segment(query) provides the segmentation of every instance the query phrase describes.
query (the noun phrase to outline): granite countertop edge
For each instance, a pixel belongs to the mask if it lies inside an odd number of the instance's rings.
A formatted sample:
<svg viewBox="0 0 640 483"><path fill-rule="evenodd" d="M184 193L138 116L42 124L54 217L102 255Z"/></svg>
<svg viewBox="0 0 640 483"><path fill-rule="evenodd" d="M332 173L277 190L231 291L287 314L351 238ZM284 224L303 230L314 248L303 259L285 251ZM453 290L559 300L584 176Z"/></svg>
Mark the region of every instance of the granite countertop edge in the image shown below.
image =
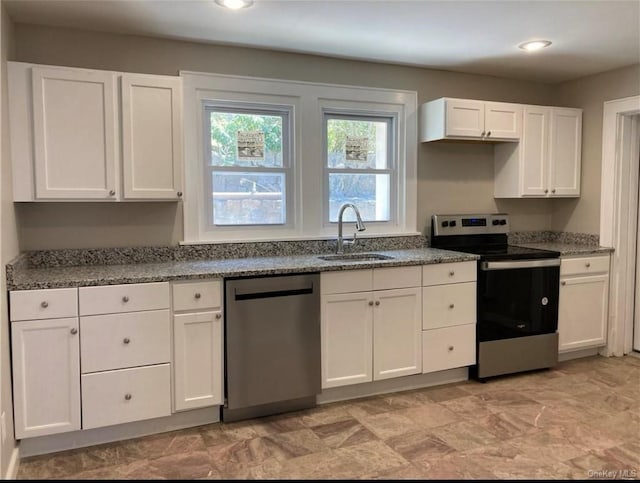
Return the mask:
<svg viewBox="0 0 640 483"><path fill-rule="evenodd" d="M432 248L400 250L383 250L366 252L392 256L391 260L359 261L325 261L318 258L319 254L210 260L175 261L156 263L139 263L124 265L103 265L58 267L52 268L32 268L16 267L7 273L7 290L29 290L159 282L202 279L259 276L349 270L474 261L478 259L478 255Z"/></svg>

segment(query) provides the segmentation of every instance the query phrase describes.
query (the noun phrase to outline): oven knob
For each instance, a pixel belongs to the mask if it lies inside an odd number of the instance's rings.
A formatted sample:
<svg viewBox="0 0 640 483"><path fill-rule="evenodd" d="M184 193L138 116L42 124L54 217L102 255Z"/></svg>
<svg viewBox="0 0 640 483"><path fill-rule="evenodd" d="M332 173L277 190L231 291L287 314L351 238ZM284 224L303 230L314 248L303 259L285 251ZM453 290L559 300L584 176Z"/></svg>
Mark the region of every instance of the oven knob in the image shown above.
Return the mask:
<svg viewBox="0 0 640 483"><path fill-rule="evenodd" d="M500 225L506 225L506 223L507 223L505 219L501 219L500 221Z"/></svg>
<svg viewBox="0 0 640 483"><path fill-rule="evenodd" d="M443 221L441 224L442 227L447 227L449 226L449 222L447 221Z"/></svg>
<svg viewBox="0 0 640 483"><path fill-rule="evenodd" d="M453 220L449 222L449 226L451 227L455 227L456 226L456 222L457 221Z"/></svg>
<svg viewBox="0 0 640 483"><path fill-rule="evenodd" d="M500 224L500 220L495 219L492 221L492 225L494 225L495 226Z"/></svg>

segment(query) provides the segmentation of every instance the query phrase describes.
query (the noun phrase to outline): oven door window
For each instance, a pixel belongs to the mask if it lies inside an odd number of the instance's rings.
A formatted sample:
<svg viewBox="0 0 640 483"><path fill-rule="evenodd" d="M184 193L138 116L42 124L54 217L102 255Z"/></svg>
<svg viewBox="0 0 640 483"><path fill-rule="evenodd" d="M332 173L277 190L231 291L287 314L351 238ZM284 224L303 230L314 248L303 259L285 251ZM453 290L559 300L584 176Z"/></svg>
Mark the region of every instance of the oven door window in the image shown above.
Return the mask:
<svg viewBox="0 0 640 483"><path fill-rule="evenodd" d="M559 286L559 267L537 267L499 270L479 271L478 288L478 332L479 342L551 333L557 331Z"/></svg>

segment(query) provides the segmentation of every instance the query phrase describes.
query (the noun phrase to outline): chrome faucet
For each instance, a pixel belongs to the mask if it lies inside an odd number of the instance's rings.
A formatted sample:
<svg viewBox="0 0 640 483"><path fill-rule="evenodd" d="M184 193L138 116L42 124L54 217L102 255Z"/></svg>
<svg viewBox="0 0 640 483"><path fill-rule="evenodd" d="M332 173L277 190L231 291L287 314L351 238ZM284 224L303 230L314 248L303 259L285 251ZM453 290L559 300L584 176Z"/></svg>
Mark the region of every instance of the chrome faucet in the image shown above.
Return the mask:
<svg viewBox="0 0 640 483"><path fill-rule="evenodd" d="M360 232L364 231L366 228L358 209L354 204L350 203L346 203L340 208L338 218L338 234L336 254L340 254L344 253L344 245L355 245L357 236L357 234L355 231L353 238L345 240L342 235L343 231L343 215L345 210L350 207L354 210L356 217L356 223L355 221L356 230Z"/></svg>

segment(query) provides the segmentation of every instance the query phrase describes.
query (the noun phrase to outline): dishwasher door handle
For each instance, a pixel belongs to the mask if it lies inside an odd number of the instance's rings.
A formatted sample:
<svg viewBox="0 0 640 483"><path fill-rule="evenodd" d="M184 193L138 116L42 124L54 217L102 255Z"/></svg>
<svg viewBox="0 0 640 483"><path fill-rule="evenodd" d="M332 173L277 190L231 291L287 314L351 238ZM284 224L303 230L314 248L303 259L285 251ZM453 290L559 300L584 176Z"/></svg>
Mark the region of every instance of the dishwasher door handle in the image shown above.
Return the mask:
<svg viewBox="0 0 640 483"><path fill-rule="evenodd" d="M307 287L287 289L262 291L242 291L235 289L234 297L236 301L259 299L278 297L282 297L304 295L313 293L313 283Z"/></svg>

